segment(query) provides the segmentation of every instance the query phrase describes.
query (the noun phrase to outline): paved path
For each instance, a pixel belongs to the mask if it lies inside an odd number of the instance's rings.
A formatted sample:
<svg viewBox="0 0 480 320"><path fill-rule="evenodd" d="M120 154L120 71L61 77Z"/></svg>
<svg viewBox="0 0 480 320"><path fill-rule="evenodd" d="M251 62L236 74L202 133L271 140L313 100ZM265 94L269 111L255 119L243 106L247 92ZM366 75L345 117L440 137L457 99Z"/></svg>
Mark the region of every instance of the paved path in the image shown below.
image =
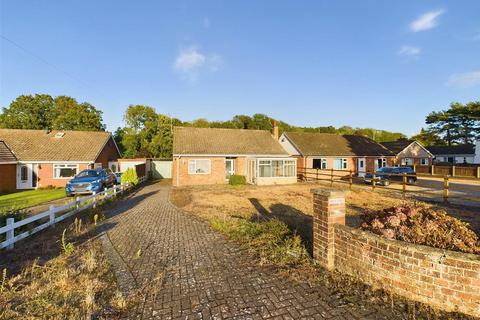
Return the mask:
<svg viewBox="0 0 480 320"><path fill-rule="evenodd" d="M206 223L178 209L168 202L169 186L153 184L145 187L132 197L123 201L110 213L105 225L109 239L131 273L131 277L127 276L121 281L132 281L125 286L158 282L156 290L127 318L146 319L344 319L399 319L404 317L394 316L388 308L356 305L349 305L323 287L311 287L304 283L299 283L281 277L269 269L258 267L240 247L210 229Z"/></svg>

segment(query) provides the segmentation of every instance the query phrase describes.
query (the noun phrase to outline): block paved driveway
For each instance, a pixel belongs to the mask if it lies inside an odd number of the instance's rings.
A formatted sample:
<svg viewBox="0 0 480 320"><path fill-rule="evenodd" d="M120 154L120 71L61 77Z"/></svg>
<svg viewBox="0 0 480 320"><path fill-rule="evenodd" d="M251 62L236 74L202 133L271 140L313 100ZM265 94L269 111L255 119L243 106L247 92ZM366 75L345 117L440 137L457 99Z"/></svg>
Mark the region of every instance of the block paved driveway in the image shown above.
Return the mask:
<svg viewBox="0 0 480 320"><path fill-rule="evenodd" d="M405 316L396 315L387 307L372 306L362 307L360 303L355 305L347 304L323 287L314 287L278 276L273 270L256 266L249 255L237 245L211 229L208 224L191 215L180 210L168 202L169 185L150 184L144 187L132 196L122 201L110 211L109 218L104 224L114 249L121 256L132 277L121 280L136 284L155 283L156 288L136 310L132 310L129 319L326 319L401 319Z"/></svg>

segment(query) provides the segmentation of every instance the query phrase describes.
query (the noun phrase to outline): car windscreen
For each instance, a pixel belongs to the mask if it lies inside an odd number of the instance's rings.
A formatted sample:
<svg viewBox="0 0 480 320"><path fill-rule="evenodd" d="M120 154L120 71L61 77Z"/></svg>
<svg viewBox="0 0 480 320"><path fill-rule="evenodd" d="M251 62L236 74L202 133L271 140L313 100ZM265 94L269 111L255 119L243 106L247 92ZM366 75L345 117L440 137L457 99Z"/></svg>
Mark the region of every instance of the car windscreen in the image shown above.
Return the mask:
<svg viewBox="0 0 480 320"><path fill-rule="evenodd" d="M380 168L376 171L378 172L385 173L391 173L393 172L393 168L382 167L384 168Z"/></svg>
<svg viewBox="0 0 480 320"><path fill-rule="evenodd" d="M76 177L80 178L87 177L98 177L100 174L100 172L95 170L83 170L85 171L81 171Z"/></svg>

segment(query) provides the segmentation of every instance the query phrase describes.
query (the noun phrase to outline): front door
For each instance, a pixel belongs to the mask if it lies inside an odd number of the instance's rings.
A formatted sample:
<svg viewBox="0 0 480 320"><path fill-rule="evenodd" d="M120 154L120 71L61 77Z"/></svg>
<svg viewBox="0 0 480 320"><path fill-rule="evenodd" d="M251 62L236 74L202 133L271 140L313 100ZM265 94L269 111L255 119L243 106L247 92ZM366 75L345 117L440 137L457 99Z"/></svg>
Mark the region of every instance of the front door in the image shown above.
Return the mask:
<svg viewBox="0 0 480 320"><path fill-rule="evenodd" d="M33 169L32 171L33 165L31 164L18 164L17 167L17 189L29 189L33 188L32 182L33 180Z"/></svg>
<svg viewBox="0 0 480 320"><path fill-rule="evenodd" d="M366 159L364 158L358 158L357 161L357 168L358 176L360 177L364 177L366 172Z"/></svg>
<svg viewBox="0 0 480 320"><path fill-rule="evenodd" d="M255 183L256 167L256 161L254 160L248 160L247 175L247 182L251 184L253 184Z"/></svg>
<svg viewBox="0 0 480 320"><path fill-rule="evenodd" d="M235 163L234 159L226 159L225 165L226 177L227 181L230 177L230 176L235 174Z"/></svg>

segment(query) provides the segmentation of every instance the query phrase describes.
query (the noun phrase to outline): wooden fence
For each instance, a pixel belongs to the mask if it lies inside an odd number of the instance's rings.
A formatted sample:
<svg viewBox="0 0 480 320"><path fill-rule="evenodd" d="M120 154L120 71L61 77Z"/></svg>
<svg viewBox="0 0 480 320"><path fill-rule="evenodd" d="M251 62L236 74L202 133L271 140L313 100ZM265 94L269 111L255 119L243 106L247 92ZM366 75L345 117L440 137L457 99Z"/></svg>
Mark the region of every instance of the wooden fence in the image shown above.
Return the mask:
<svg viewBox="0 0 480 320"><path fill-rule="evenodd" d="M447 175L453 177L478 178L480 178L480 166L463 166L429 165L431 166L425 165L416 165L411 167L419 174L435 175L439 176L443 176Z"/></svg>
<svg viewBox="0 0 480 320"><path fill-rule="evenodd" d="M476 203L480 203L480 196L476 195L480 193L480 184L473 184L467 188L459 185L456 179L446 175L442 177L441 186L415 186L415 183L412 183L412 179L416 178L417 174L401 174L378 172L365 172L366 175L371 175L370 183L373 192L381 184L382 189L391 190L402 193L404 199L407 193L413 193L439 197L443 198L443 202L448 202L451 198L468 200ZM298 168L298 179L304 181L320 181L329 182L331 187L335 183L340 183L349 185L350 191L355 184L365 184L365 179L354 174L352 170L317 169L309 168ZM386 179L380 179L379 176L388 177L388 185L382 185ZM461 193L472 193L472 196L468 196L458 195ZM397 187L390 185L390 181L393 184L397 183ZM454 187L450 184L457 182ZM451 194L453 190L456 194Z"/></svg>
<svg viewBox="0 0 480 320"><path fill-rule="evenodd" d="M115 197L120 194L131 188L129 185L116 185L109 189L107 187L104 191L84 197L76 197L73 201L61 206L57 206L51 205L48 210L18 221L13 218L6 218L6 225L0 228L0 235L5 234L5 241L0 242L0 249L6 248L9 249L13 249L15 243L36 233L48 227L53 226L57 223L85 210L96 206L99 201ZM40 220L47 220L47 221L19 234L15 234L15 230L33 223L37 222L37 225ZM145 176L139 178L139 184L143 183L147 180Z"/></svg>

